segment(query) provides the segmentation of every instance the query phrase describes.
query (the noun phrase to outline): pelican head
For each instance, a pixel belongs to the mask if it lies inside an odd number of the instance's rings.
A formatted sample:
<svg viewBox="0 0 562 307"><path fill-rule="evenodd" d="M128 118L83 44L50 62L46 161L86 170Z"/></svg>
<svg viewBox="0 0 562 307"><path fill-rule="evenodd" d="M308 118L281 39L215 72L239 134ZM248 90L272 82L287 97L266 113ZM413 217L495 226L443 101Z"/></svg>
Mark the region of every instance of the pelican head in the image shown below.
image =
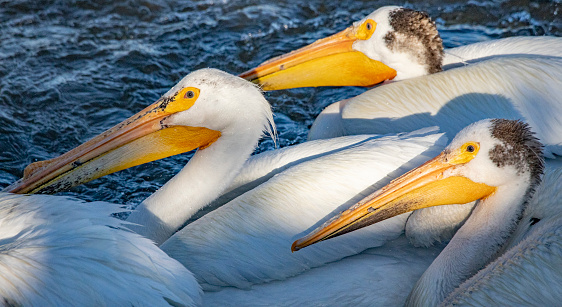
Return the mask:
<svg viewBox="0 0 562 307"><path fill-rule="evenodd" d="M434 23L426 13L395 6L389 6L378 9L363 19L355 23L350 27L329 37L321 39L300 49L264 62L259 66L240 75L245 79L261 84L264 90L275 90L300 87L335 86L372 86L387 80L399 80L433 73L441 71L444 53L441 39Z"/></svg>
<svg viewBox="0 0 562 307"><path fill-rule="evenodd" d="M23 179L7 187L4 191L16 193L54 193L127 168L196 149L205 149L227 136L236 135L238 141L243 142L247 140L253 145L248 145L250 153L264 130L271 132L273 122L271 108L256 85L216 69L203 69L189 74L159 99L145 109L74 149L54 159L33 163L25 169Z"/></svg>
<svg viewBox="0 0 562 307"><path fill-rule="evenodd" d="M441 154L417 168L394 180L389 184L338 215L308 235L294 242L291 250L295 251L315 243L347 233L403 213L426 207L451 204L463 204L478 200L500 198L493 205L507 207L505 212L509 212L509 206L521 203L518 199L529 198L540 181L544 166L542 155L542 146L530 130L527 124L517 120L489 119L472 124L461 131Z"/></svg>

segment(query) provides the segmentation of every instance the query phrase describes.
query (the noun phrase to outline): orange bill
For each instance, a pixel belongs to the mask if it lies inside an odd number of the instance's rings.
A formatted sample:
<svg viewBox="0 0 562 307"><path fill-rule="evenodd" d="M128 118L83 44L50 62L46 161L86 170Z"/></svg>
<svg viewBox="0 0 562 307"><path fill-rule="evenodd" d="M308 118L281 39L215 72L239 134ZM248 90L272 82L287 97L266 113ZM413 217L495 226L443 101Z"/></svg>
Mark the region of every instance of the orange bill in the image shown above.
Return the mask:
<svg viewBox="0 0 562 307"><path fill-rule="evenodd" d="M104 132L85 143L54 159L32 163L24 171L24 177L18 181L4 189L4 192L21 193L55 193L109 174L138 165L207 146L217 140L220 136L220 132L202 127L174 126L167 125L167 118L175 113L189 109L199 96L199 89L189 87L180 90L170 97L163 97L145 109L112 128Z"/></svg>
<svg viewBox="0 0 562 307"><path fill-rule="evenodd" d="M459 165L466 163L472 159L475 155L458 150L452 153L443 153L419 167L394 180L386 186L372 194L343 212L306 236L294 242L292 246L292 251L296 251L312 244L347 233L401 214L426 207L451 204L465 204L491 195L497 188L475 182L463 176L457 175L446 175L446 171L452 170Z"/></svg>
<svg viewBox="0 0 562 307"><path fill-rule="evenodd" d="M240 77L261 85L264 90L276 90L301 87L334 86L372 86L381 82L392 79L396 76L396 71L381 62L373 60L362 53L353 49L353 43L358 40L365 40L370 38L375 30L376 24L373 20L369 19L359 25L350 27L334 35L317 41L307 46L267 61L255 68L241 74Z"/></svg>

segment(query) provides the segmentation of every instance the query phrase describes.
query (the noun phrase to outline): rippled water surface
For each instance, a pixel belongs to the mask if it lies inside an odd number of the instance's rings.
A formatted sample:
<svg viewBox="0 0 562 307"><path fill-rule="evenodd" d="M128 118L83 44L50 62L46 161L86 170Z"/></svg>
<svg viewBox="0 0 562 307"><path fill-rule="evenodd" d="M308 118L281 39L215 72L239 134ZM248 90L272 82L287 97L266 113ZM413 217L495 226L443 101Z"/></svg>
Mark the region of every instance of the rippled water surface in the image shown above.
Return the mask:
<svg viewBox="0 0 562 307"><path fill-rule="evenodd" d="M561 35L562 22L560 1L472 1L434 0L401 2L381 1L79 1L34 1L0 0L0 188L20 178L24 167L31 162L52 158L76 146L133 114L157 99L186 74L199 68L214 67L235 74L242 72L273 56L284 53L341 30L382 5L399 5L427 11L436 21L446 47L453 47L479 41L518 35ZM186 163L190 155L186 154L151 163L102 178L66 193L90 200L100 200L130 204L138 203L164 183ZM348 87L342 88L302 89L266 93L276 115L275 119L279 132L279 147L303 142L315 116L328 104L361 93L365 89ZM273 141L265 138L257 151L273 149Z"/></svg>

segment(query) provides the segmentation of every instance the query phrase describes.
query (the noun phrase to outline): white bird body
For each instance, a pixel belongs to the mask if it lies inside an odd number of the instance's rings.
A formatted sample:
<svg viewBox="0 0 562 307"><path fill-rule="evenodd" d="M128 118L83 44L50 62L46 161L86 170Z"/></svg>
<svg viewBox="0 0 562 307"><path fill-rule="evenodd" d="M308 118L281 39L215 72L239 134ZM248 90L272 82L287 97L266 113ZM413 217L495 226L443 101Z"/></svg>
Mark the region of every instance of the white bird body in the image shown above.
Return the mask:
<svg viewBox="0 0 562 307"><path fill-rule="evenodd" d="M150 241L126 229L127 224L109 215L123 210L116 205L98 202L88 204L71 198L40 195L23 196L0 192L0 306L107 306L146 305L157 306L179 303L189 306L200 305L202 292L193 275L179 263L166 255Z"/></svg>
<svg viewBox="0 0 562 307"><path fill-rule="evenodd" d="M298 164L347 149L355 147L369 140L378 138L382 135L362 135L341 137L337 138L311 141L270 151L266 151L249 157L244 164L240 171L222 195L214 201L210 207L217 207L230 201L244 193L253 189L265 182L275 175L284 171L289 168Z"/></svg>
<svg viewBox="0 0 562 307"><path fill-rule="evenodd" d="M129 119L56 159L31 164L24 172L24 178L4 190L12 192L54 192L112 172L148 161L200 147L209 147L197 152L184 169L144 203L140 207L145 210L133 213L126 223L127 228L135 229L157 239L175 230L193 213L205 205L227 187L254 149L264 130L269 130L272 117L271 108L257 87L248 82L219 71L207 69L190 74L158 101ZM33 233L52 232L44 238L56 239L61 245L50 246L44 241L32 242L38 248L45 249L47 253L38 253L38 257L52 255L61 261L51 266L74 264L74 268L59 268L55 274L44 276L52 290L40 283L36 287L24 287L51 264L49 259L38 263L38 271L32 267L26 267L12 276L0 274L0 281L6 276L8 286L14 281L23 283L7 290L7 304L24 302L39 305L81 305L80 298L93 305L159 305L172 304L195 305L201 302L201 289L190 271L155 246L153 242L134 233L118 229L122 222L108 216L99 217L95 209L79 209L80 203L59 198L11 196L15 199L29 200L33 206L43 205L42 210L58 205L59 211L45 212L48 218L55 213L74 212L58 222L39 218L31 212L13 215L7 207L8 214L0 221L30 228ZM33 250L20 250L8 244L1 247L15 254L22 253L9 264L21 267L25 257L34 257ZM106 205L97 210L108 215L115 206ZM85 282L72 285L72 279L80 279ZM195 207L184 206L191 201ZM68 239L72 245L65 249ZM80 226L84 227L84 233L80 233ZM186 121L194 126L185 126ZM94 216L86 219L88 213ZM24 290L21 296L16 292Z"/></svg>
<svg viewBox="0 0 562 307"><path fill-rule="evenodd" d="M232 181L238 194L249 185L261 184L187 226L162 245L162 249L185 265L206 289L224 286L247 288L254 284L286 278L317 266L349 256L397 237L404 231L407 214L385 222L367 232L379 234L379 240L361 241L322 255L318 253L301 253L295 257L288 248L296 235L307 230L313 222L323 218L347 202L356 200L373 189L372 185L384 183L426 159L444 147L446 140L433 128L395 136L353 136L331 140L322 140L258 155L245 164L262 133L268 127L271 117L270 107L256 87L245 81L214 70L203 70L189 75L153 105L99 136L58 158L29 167L23 180L7 189L12 190L53 191L60 187L66 187L107 173L106 169L119 169L121 162L131 166L128 156L143 155L154 151L153 141L145 146L142 127L151 127L150 133L163 133L171 127L196 127L197 145L204 144L205 148L198 151L184 168L162 188L141 204L127 221L141 224L129 226L159 242L170 235L194 213L226 190ZM158 139L156 149L167 148L179 141L193 139L188 130L170 138ZM69 171L54 177L49 176L68 166ZM205 135L211 135L211 142L198 135L201 128ZM235 175L240 172L243 179L235 180ZM94 154L87 148L95 148ZM273 172L277 174L267 180Z"/></svg>
<svg viewBox="0 0 562 307"><path fill-rule="evenodd" d="M542 184L537 186L541 171L540 150L531 134L519 139L518 127L507 122L497 121L490 126L485 120L462 131L441 155L368 197L292 245L298 250L310 244L358 229L351 224L357 222L363 227L379 220L378 215L392 216L409 209L391 209L395 204L399 208L406 203L415 208L419 202L411 202L408 193L422 197L419 201L440 204L455 201L449 197L464 199L459 190L440 200L434 196L425 197L426 193L433 193L433 182L454 187L457 176L468 176L468 182L478 182L470 188L481 190L484 194L475 193L467 199L492 193L478 204L469 218L417 282L406 303L416 305L436 305L443 300L443 304L488 305L501 303L513 305L538 304L555 305L559 302L562 258L559 240L560 232L562 168L548 168ZM342 294L338 303L365 305L404 305L405 293L397 299L384 281L377 285L380 276L387 275L386 282L393 283L402 272L417 274L425 264L416 256L418 248L404 247L415 256L405 256L391 265L382 257L369 259L378 264L370 276L363 271L369 268L367 257L362 265L354 262L354 257L343 259L351 265L345 274L334 266L334 275L329 274L330 266L315 269L316 276L323 276L326 280L316 281L321 287L308 286L311 296L319 299L304 297L306 304L326 305L334 298L332 284L339 286L337 293ZM267 295L273 295L274 284L253 287L261 304L265 304ZM417 278L404 277L399 284L390 284L399 289L410 289ZM518 213L526 204L527 208L514 232ZM245 294L228 289L225 295L238 298ZM205 296L205 301L224 298L220 293ZM368 250L370 255L376 254L382 247ZM491 127L492 139L486 133L486 127ZM352 281L350 275L361 279L362 283ZM481 271L468 281L462 281L479 271ZM288 295L293 304L298 298ZM313 270L296 278L312 274ZM504 243L509 236L512 242ZM391 206L388 212L385 203Z"/></svg>
<svg viewBox="0 0 562 307"><path fill-rule="evenodd" d="M261 85L267 90L308 86L371 85L389 79L400 82L389 82L357 97L335 103L327 107L315 121L309 134L309 139L331 138L344 135L377 133L381 134L415 130L428 124L438 125L450 138L468 124L481 119L492 117L526 120L546 146L545 155L551 158L562 153L562 107L559 102L562 85L562 39L553 37L504 39L451 49L439 54L441 42L431 21L426 14L396 7L385 7L376 11L346 30L298 50L265 62L261 66L240 75ZM466 264L453 275L435 269L447 266L440 263L451 251L450 247L423 276L427 281L416 287L432 295L414 294L415 302L424 305L432 305L443 299L444 292L452 291L451 286L460 283L459 275L472 274L478 263L466 260L468 255L460 255ZM459 224L453 224L443 233L433 232L431 223L424 223L423 219L433 211L454 216L469 216L473 206L427 208L414 212L406 225L406 233L410 229L416 244L425 246L428 241L445 239ZM470 253L490 257L489 248L477 243ZM473 221L472 232L465 226L464 235L482 230ZM314 292L320 296L330 291L327 282L325 288ZM358 300L340 301L349 304L361 304ZM491 213L479 208L479 216ZM458 239L452 245L464 246ZM354 295L363 291L347 290ZM438 288L444 283L450 288ZM450 275L458 279L448 281ZM437 74L441 67L446 71ZM304 301L311 304L323 302ZM337 293L347 292L341 288Z"/></svg>
<svg viewBox="0 0 562 307"><path fill-rule="evenodd" d="M203 298L203 306L237 306L241 305L262 306L334 306L397 306L404 305L407 295L415 283L442 249L442 245L433 246L428 248L414 247L410 244L405 236L402 235L382 246L368 249L362 252L322 266L314 268L287 279L261 284L256 284L246 290L233 287L226 287L213 291L205 291Z"/></svg>
<svg viewBox="0 0 562 307"><path fill-rule="evenodd" d="M501 58L505 56L526 56L532 58L537 56L556 57L562 57L562 39L558 37L552 37L546 36L536 37L520 36L480 42L448 49L444 49L445 54L443 61L444 70L461 65L467 65L471 63L493 59Z"/></svg>
<svg viewBox="0 0 562 307"><path fill-rule="evenodd" d="M430 134L436 130L417 131L396 136L353 136L335 140L323 140L256 156L245 165L268 165L268 171L248 172L239 180L234 179L234 175L213 177L212 172L217 168L238 170L250 154L263 130L267 129L271 114L258 90L247 83L213 70L204 70L187 77L156 103L123 123L66 154L28 169L23 181L9 188L38 190L64 187L104 174L103 166L115 170L125 154L138 155L153 151L145 146L138 150L143 137L136 127L151 127L150 133L159 133L173 127L197 127L197 147L203 147L179 174L164 188L152 196L150 201L143 204L166 214L158 215L162 223L156 223L157 228L168 223L168 219L186 215L185 204L190 204L187 216L208 204L195 194L207 193L206 198L217 197L234 180L233 191L258 183L262 183L228 203L185 227L162 245L162 249L185 265L192 271L205 290L217 290L223 286L253 289L259 284L275 280L283 281L310 270L358 253L396 238L403 233L408 214L401 215L332 242L341 242L335 247L330 244L320 245L318 249L291 254L289 250L290 242L314 225L319 220L326 218L343 206L357 200L371 191L412 167L418 165L443 147L445 141L441 134ZM243 149L230 150L237 157L222 165L216 158L229 159L228 155L211 149L221 147L221 141L234 146L231 125L245 131L244 141L240 145ZM183 174L195 174L203 172L202 177L215 180L216 185L204 186L190 183L199 176L188 178ZM41 180L56 172L69 164L70 170L52 179ZM159 146L166 148L177 139L163 139ZM133 131L142 138L131 141L126 131ZM247 116L240 119L245 125L237 122L230 111ZM255 112L248 112L250 102L262 106ZM116 140L123 137L130 142L120 146ZM92 153L87 150L90 146L100 150ZM146 229L154 229L154 224L145 224ZM199 137L200 130L211 137ZM216 85L224 86L224 90L216 91ZM239 98L232 100L233 90ZM168 234L174 227L165 227ZM271 171L277 174L268 179Z"/></svg>
<svg viewBox="0 0 562 307"><path fill-rule="evenodd" d="M256 306L293 306L297 305L318 306L330 305L383 306L397 306L404 305L407 296L416 282L443 248L444 243L428 247L413 247L403 235L395 240L391 240L382 246L368 249L358 254L310 270L285 280L256 285L246 290L231 287L213 291L206 291L203 299L206 306L236 306L250 302ZM543 305L554 306L562 299L558 281L562 280L562 250L560 245L562 202L560 197L562 192L562 168L547 168L543 181L529 205L513 237L514 242L507 246L507 252L487 266L448 296L443 305ZM542 218L538 223L531 225L532 218ZM525 237L521 242L516 237ZM341 242L334 242L338 247Z"/></svg>
<svg viewBox="0 0 562 307"><path fill-rule="evenodd" d="M562 94L562 37L515 37L477 43L445 50L435 24L426 13L395 6L386 6L378 9L343 31L286 54L267 61L240 76L260 84L267 90L317 86L371 86L383 82L381 85L356 97L333 103L324 109L316 119L309 132L308 140L358 134L381 134L411 131L430 125L439 126L450 138L468 124L487 118L523 119L531 125L547 148L546 156L552 158L554 153L562 154L562 107L558 99Z"/></svg>
<svg viewBox="0 0 562 307"><path fill-rule="evenodd" d="M548 163L542 186L538 188L525 213L519 225L506 248L506 252L464 283L447 297L443 304L460 306L471 305L529 305L552 306L558 305L562 299L562 292L560 288L562 282L562 168L548 168Z"/></svg>
<svg viewBox="0 0 562 307"><path fill-rule="evenodd" d="M545 153L546 157L553 157L553 153L562 155L562 105L559 98L562 94L562 57L520 56L508 56L473 64L460 68L456 68L439 73L391 83L373 89L351 99L338 102L328 107L316 118L308 138L313 139L355 134L376 133L395 133L401 131L411 131L427 125L436 125L450 137L454 136L461 128L472 122L489 117L512 119L522 119L528 122L546 147ZM558 39L561 47L557 50L562 50L562 39Z"/></svg>
<svg viewBox="0 0 562 307"><path fill-rule="evenodd" d="M193 272L204 289L211 290L218 287L231 286L247 289L254 284L283 279L299 274L311 268L323 265L357 253L370 247L379 246L403 233L407 214L389 220L375 227L357 233L357 239L348 240L335 248L327 245L327 249L320 252L292 254L289 248L292 241L319 220L349 203L357 200L405 171L411 166L418 165L432 154L442 149L446 141L441 134L428 134L436 130L425 130L399 136L376 137L372 136L359 136L309 142L270 152L265 152L250 159L247 164L270 165L265 169L274 169L279 165L285 166L296 157L303 161L284 170L263 183L188 225L160 246L165 252L182 263ZM303 153L321 153L316 156L302 158ZM328 143L330 152L322 154ZM360 240L366 236L378 239ZM339 148L333 144L342 144Z"/></svg>

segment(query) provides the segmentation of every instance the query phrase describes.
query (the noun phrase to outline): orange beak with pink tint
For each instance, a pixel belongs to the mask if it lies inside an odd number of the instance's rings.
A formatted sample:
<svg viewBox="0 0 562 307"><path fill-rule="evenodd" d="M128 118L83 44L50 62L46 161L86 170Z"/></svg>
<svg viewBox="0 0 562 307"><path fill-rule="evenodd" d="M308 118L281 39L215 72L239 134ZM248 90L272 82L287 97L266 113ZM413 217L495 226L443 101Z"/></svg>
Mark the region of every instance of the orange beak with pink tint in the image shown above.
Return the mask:
<svg viewBox="0 0 562 307"><path fill-rule="evenodd" d="M55 193L109 174L131 167L210 145L220 137L220 132L202 127L174 126L167 125L167 118L176 113L187 110L194 104L199 95L199 89L189 87L182 89L170 97L163 97L145 109L87 142L54 159L32 163L25 169L23 178L4 189L4 192L21 193Z"/></svg>

